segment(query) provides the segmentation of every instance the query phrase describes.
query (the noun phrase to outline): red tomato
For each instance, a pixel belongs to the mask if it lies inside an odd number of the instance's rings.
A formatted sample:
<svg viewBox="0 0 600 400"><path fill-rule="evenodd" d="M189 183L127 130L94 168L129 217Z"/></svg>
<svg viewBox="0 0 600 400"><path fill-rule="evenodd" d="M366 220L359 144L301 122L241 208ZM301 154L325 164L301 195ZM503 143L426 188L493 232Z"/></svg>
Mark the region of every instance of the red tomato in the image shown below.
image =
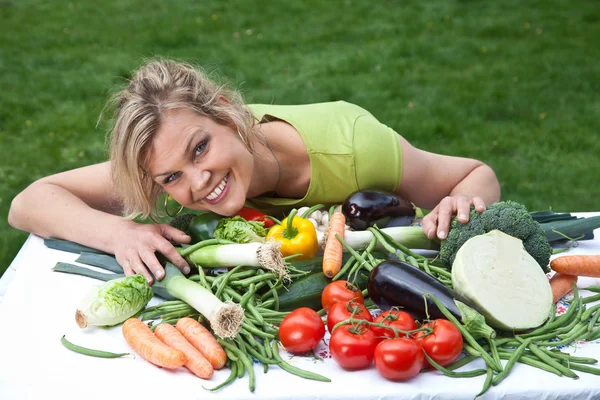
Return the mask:
<svg viewBox="0 0 600 400"><path fill-rule="evenodd" d="M442 366L446 366L454 362L459 356L463 348L463 339L461 334L457 327L451 322L445 319L437 319L423 325L423 327L428 327L433 329L432 333L428 335L423 331L415 333L415 338L420 341L424 350L429 357ZM429 362L425 359L425 365L430 366Z"/></svg>
<svg viewBox="0 0 600 400"><path fill-rule="evenodd" d="M306 307L302 307L293 311L284 318L279 327L279 336L282 344L287 351L291 353L304 353L315 348L325 335L325 328L321 317L313 310Z"/></svg>
<svg viewBox="0 0 600 400"><path fill-rule="evenodd" d="M368 326L354 327L351 325L344 325L335 330L330 339L329 346L330 353L339 365L348 370L354 370L366 368L372 363L375 349L377 345L378 341L373 333Z"/></svg>
<svg viewBox="0 0 600 400"><path fill-rule="evenodd" d="M356 310L354 317L356 319L361 319L369 321L372 321L372 316L366 307L362 304L353 300L346 302L338 302L333 304L327 315L327 326L330 333L336 324L350 318L354 309Z"/></svg>
<svg viewBox="0 0 600 400"><path fill-rule="evenodd" d="M338 301L342 301L346 302L353 299L360 303L364 303L364 296L358 287L344 280L339 280L329 283L325 288L321 297L321 303L324 310L328 312L332 305Z"/></svg>
<svg viewBox="0 0 600 400"><path fill-rule="evenodd" d="M420 342L414 339L408 338L395 338L393 339L386 339L379 343L375 349L374 356L374 362L377 369L382 376L391 380L407 380L417 375L423 367L425 356Z"/></svg>
<svg viewBox="0 0 600 400"><path fill-rule="evenodd" d="M409 331L417 329L416 323L413 317L408 313L404 311L394 310L388 310L390 311L385 311L373 321L377 323L382 323L387 326L405 331ZM371 326L371 328L377 337L381 339L386 337L389 338L394 338L396 337L393 330L380 327ZM402 335L398 334L400 338Z"/></svg>

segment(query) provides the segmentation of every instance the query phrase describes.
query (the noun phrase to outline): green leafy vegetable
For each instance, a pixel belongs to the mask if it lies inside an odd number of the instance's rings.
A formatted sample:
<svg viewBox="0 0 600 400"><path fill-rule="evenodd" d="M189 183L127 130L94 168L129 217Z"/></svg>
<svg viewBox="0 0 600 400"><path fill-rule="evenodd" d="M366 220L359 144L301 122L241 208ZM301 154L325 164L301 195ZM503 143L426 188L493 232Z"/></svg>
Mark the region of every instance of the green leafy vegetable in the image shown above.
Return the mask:
<svg viewBox="0 0 600 400"><path fill-rule="evenodd" d="M214 238L228 240L242 244L253 242L265 243L267 233L264 227L264 222L248 221L238 215L230 218L224 218L220 220L214 232Z"/></svg>
<svg viewBox="0 0 600 400"><path fill-rule="evenodd" d="M138 274L130 276L110 280L101 285L95 286L90 290L82 301L76 312L76 321L80 328L84 328L90 325L97 326L113 326L123 322L137 313L146 305L153 296L153 291L144 276Z"/></svg>

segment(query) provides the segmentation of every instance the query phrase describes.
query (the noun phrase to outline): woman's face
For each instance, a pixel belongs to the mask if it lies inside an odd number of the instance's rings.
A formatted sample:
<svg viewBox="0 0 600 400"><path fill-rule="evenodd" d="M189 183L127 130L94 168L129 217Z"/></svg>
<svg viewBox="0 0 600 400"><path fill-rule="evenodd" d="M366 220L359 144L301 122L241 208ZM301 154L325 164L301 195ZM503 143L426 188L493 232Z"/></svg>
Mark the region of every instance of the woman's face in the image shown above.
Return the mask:
<svg viewBox="0 0 600 400"><path fill-rule="evenodd" d="M162 186L178 203L191 209L209 210L222 215L233 215L244 205L254 166L253 157L243 143L236 131L227 126L218 124L208 117L201 116L188 109L172 110L165 116L149 150L146 166L153 180Z"/></svg>

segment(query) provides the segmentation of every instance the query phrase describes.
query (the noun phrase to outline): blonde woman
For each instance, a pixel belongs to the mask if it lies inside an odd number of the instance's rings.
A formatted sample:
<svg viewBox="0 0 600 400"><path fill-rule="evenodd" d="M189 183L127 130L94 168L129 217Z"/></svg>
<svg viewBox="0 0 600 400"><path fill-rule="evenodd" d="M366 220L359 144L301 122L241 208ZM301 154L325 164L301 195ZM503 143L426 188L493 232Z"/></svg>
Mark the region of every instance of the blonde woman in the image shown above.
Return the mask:
<svg viewBox="0 0 600 400"><path fill-rule="evenodd" d="M160 252L187 274L189 267L168 240L185 243L191 239L182 232L165 224L139 224L132 221L132 216L154 216L160 208L156 200L164 191L180 204L191 209L209 210L222 215L233 215L246 203L272 214L304 205L341 203L348 194L360 189L376 189L393 191L419 206L433 210L423 221L424 232L430 237L445 238L453 215L466 222L471 204L481 213L487 205L499 200L500 188L493 170L480 161L430 153L413 147L401 136L375 119L367 110L345 102L326 103L294 106L245 105L237 93L217 85L192 66L167 60L147 62L135 73L129 85L116 96L116 108L109 161L45 177L33 183L12 201L8 221L13 227L44 237L53 237L73 241L114 254L127 275L141 273L151 282L165 273L154 253Z"/></svg>

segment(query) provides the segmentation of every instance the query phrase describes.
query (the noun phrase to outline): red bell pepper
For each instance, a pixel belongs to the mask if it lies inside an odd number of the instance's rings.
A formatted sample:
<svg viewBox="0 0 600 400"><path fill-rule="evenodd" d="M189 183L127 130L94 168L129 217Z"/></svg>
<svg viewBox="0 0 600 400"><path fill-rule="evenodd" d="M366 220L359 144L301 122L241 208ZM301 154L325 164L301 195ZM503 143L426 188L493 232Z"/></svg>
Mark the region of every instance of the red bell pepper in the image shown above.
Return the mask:
<svg viewBox="0 0 600 400"><path fill-rule="evenodd" d="M247 207L242 207L242 209L237 212L236 215L241 217L249 221L263 222L265 230L271 227L276 223L265 214L255 209Z"/></svg>

